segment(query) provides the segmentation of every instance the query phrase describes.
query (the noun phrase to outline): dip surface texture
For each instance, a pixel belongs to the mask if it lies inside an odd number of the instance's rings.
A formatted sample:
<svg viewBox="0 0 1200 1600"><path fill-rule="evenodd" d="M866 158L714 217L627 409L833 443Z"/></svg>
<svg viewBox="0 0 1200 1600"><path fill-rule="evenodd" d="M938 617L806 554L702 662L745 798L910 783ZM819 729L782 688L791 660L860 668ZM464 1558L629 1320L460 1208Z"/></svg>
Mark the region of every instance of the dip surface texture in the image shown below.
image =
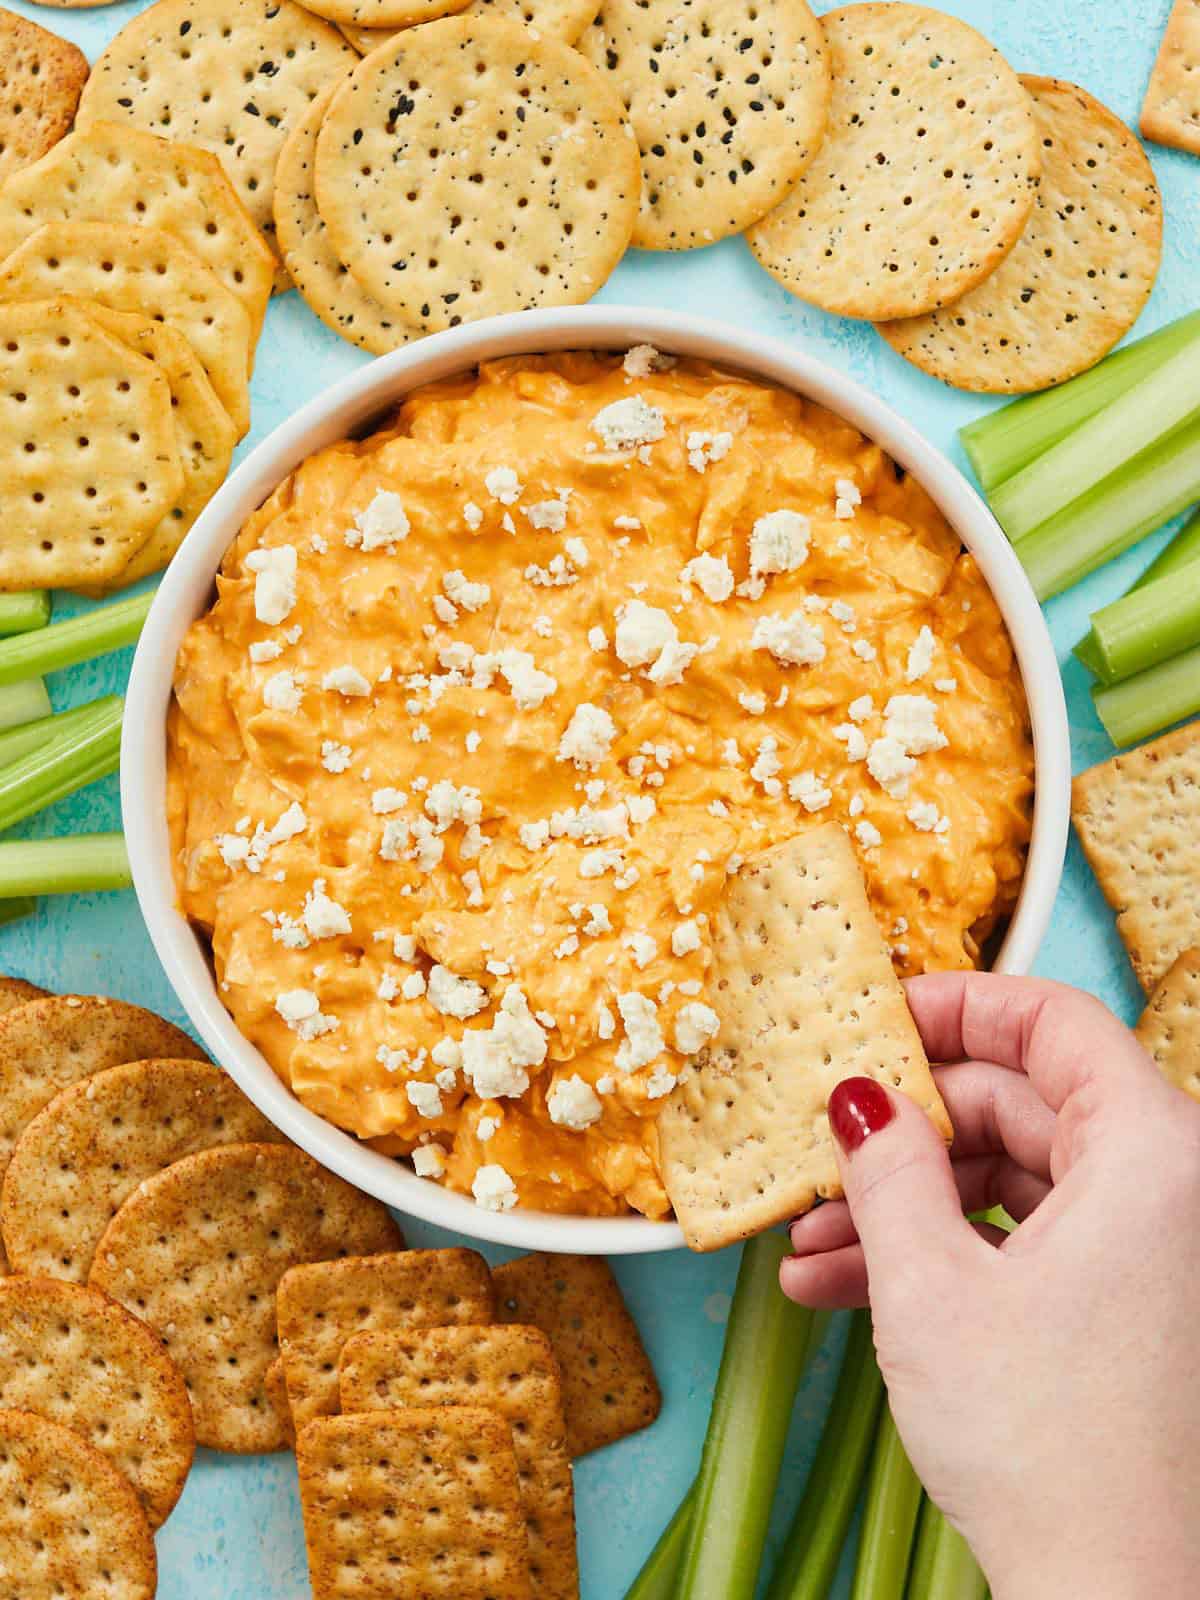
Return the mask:
<svg viewBox="0 0 1200 1600"><path fill-rule="evenodd" d="M901 974L969 966L1016 899L1029 831L1033 760L1025 700L1005 626L978 569L923 490L849 424L798 396L696 362L666 364L644 347L625 356L567 355L506 360L413 393L383 432L311 456L250 519L224 559L214 607L191 628L180 653L169 725L169 810L181 907L210 937L221 994L237 1024L309 1108L491 1207L666 1216L655 1121L681 1070L716 1033L708 921L739 861L817 822L842 821L857 846L873 906Z"/></svg>

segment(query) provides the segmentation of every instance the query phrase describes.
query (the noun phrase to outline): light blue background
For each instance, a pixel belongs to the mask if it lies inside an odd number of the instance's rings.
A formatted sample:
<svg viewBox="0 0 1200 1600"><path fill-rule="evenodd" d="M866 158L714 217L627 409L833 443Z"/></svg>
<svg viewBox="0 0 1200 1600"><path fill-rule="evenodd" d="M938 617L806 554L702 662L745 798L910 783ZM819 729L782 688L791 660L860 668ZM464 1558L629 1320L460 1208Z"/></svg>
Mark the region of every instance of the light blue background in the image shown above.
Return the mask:
<svg viewBox="0 0 1200 1600"><path fill-rule="evenodd" d="M665 1410L653 1430L581 1462L577 1470L578 1517L585 1600L618 1600L691 1480L704 1430L737 1256L728 1252L707 1259L678 1254L619 1262L617 1269L662 1380ZM875 389L960 462L953 431L988 403L952 392L903 364L867 327L828 316L791 298L758 268L740 239L683 256L630 254L600 296L603 302L683 308L794 341ZM162 1600L221 1595L224 1600L299 1600L308 1593L292 1458L238 1459L201 1452L179 1507L159 1537ZM961 0L943 6L986 32L1019 71L1064 77L1084 85L1133 125L1171 0ZM60 990L99 991L134 1000L185 1021L153 955L131 893L43 902L36 918L0 931L0 967ZM271 304L252 388L254 426L242 454L302 403L368 359L324 328L293 292ZM1109 914L1073 842L1061 895L1038 971L1084 985L1131 1020L1138 1010L1138 994ZM1158 285L1137 331L1148 331L1200 303L1200 160L1150 146L1166 204L1166 250ZM1161 541L1157 538L1047 608L1067 684L1076 769L1110 753L1087 694L1085 675L1068 654L1090 611L1125 587ZM799 1401L775 1524L779 1534L813 1451L843 1331L836 1325ZM64 11L7 1L95 54L140 6L129 2L94 11ZM104 829L119 825L115 777L58 806L30 827L37 835ZM56 710L123 687L130 663L127 652L51 680ZM416 1244L441 1242L435 1230L414 1223L408 1232Z"/></svg>

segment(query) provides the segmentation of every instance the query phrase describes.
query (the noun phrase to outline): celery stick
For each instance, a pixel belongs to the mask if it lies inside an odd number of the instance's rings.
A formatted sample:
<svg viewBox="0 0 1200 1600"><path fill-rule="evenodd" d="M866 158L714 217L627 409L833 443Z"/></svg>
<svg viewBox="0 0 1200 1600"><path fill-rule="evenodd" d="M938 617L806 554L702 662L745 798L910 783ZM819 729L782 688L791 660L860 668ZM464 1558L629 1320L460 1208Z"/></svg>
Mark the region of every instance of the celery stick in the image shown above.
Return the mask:
<svg viewBox="0 0 1200 1600"><path fill-rule="evenodd" d="M695 1494L695 1484L688 1491L626 1595L626 1600L674 1600L681 1566L688 1540Z"/></svg>
<svg viewBox="0 0 1200 1600"><path fill-rule="evenodd" d="M1127 592L1132 593L1163 577L1181 572L1200 558L1200 512L1197 512L1173 538L1166 544L1152 563L1135 581ZM1090 631L1074 648L1073 653L1094 676L1104 682L1110 682L1094 631Z"/></svg>
<svg viewBox="0 0 1200 1600"><path fill-rule="evenodd" d="M765 1600L826 1600L835 1575L877 1429L883 1386L875 1359L869 1313L854 1313L837 1386L810 1474L771 1579Z"/></svg>
<svg viewBox="0 0 1200 1600"><path fill-rule="evenodd" d="M744 1248L698 1477L694 1510L676 1600L750 1600L754 1592L795 1394L803 1370L812 1313L788 1300L778 1287L779 1263L790 1247L783 1233L769 1233L750 1240Z"/></svg>
<svg viewBox="0 0 1200 1600"><path fill-rule="evenodd" d="M851 1592L851 1600L903 1600L922 1489L901 1442L888 1405L883 1405L868 1480L856 1569Z"/></svg>
<svg viewBox="0 0 1200 1600"><path fill-rule="evenodd" d="M124 704L119 696L105 696L74 709L55 714L0 732L0 769L42 747L53 739L66 734L82 735L95 725L102 725L114 708Z"/></svg>
<svg viewBox="0 0 1200 1600"><path fill-rule="evenodd" d="M34 675L58 670L120 648L134 641L140 633L153 599L152 591L132 598L100 606L69 620L52 624L35 632L0 640L0 686Z"/></svg>
<svg viewBox="0 0 1200 1600"><path fill-rule="evenodd" d="M10 899L22 896L115 890L129 887L131 878L124 838L119 832L46 839L0 841L0 899Z"/></svg>
<svg viewBox="0 0 1200 1600"><path fill-rule="evenodd" d="M1094 688L1093 695L1096 711L1114 745L1125 747L1141 741L1184 719L1200 713L1200 647L1196 647L1118 684Z"/></svg>
<svg viewBox="0 0 1200 1600"><path fill-rule="evenodd" d="M925 1496L922 1506L916 1546L906 1600L986 1600L988 1585L965 1540L946 1520L935 1504Z"/></svg>
<svg viewBox="0 0 1200 1600"><path fill-rule="evenodd" d="M1093 368L1062 385L1000 407L960 429L958 434L983 490L988 494L1154 371L1200 331L1200 310L1114 352Z"/></svg>
<svg viewBox="0 0 1200 1600"><path fill-rule="evenodd" d="M1189 579L1171 573L1143 587L1137 588L1096 612L1092 619L1092 629L1101 663L1103 680L1108 684L1129 678L1200 643L1200 573Z"/></svg>
<svg viewBox="0 0 1200 1600"><path fill-rule="evenodd" d="M21 896L0 901L0 925L7 924L33 914L37 908L37 900L30 896Z"/></svg>
<svg viewBox="0 0 1200 1600"><path fill-rule="evenodd" d="M114 704L105 708L83 732L67 730L0 770L0 832L80 788L115 770L119 761L123 700L113 696Z"/></svg>
<svg viewBox="0 0 1200 1600"><path fill-rule="evenodd" d="M0 635L12 635L43 628L49 623L51 610L49 593L41 589L0 594Z"/></svg>
<svg viewBox="0 0 1200 1600"><path fill-rule="evenodd" d="M48 716L52 709L48 693L41 678L36 676L13 683L0 686L0 729L6 729Z"/></svg>

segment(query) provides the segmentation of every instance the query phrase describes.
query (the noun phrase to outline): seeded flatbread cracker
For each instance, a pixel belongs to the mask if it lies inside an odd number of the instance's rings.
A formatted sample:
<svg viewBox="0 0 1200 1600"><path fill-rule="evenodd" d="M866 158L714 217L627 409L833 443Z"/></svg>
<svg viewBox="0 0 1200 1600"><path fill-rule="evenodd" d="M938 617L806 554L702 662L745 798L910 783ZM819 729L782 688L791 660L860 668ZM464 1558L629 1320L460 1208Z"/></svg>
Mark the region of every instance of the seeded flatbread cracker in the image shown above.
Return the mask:
<svg viewBox="0 0 1200 1600"><path fill-rule="evenodd" d="M75 1432L28 1411L0 1411L0 1592L17 1600L153 1600L158 1579L152 1531L132 1486L102 1453Z"/></svg>
<svg viewBox="0 0 1200 1600"><path fill-rule="evenodd" d="M319 133L315 166L316 199L336 254L379 303L414 325L431 331L492 313L586 300L604 283L631 239L641 186L637 150L623 108L598 72L570 47L506 19L458 17L399 33L393 43L364 58L334 96Z"/></svg>
<svg viewBox="0 0 1200 1600"><path fill-rule="evenodd" d="M481 1407L461 1406L324 1418L311 1423L298 1434L297 1461L313 1600L371 1600L386 1593L432 1600L530 1600L527 1542L511 1429L502 1417Z"/></svg>
<svg viewBox="0 0 1200 1600"><path fill-rule="evenodd" d="M149 1328L95 1289L42 1277L13 1277L0 1282L0 1408L29 1411L74 1430L107 1456L136 1489L152 1528L162 1524L176 1504L190 1468L195 1444L192 1414L182 1375Z"/></svg>
<svg viewBox="0 0 1200 1600"><path fill-rule="evenodd" d="M325 324L371 354L386 354L420 335L366 292L335 254L313 193L312 169L318 133L328 104L339 84L331 83L313 102L286 141L276 166L274 199L277 242L290 277L307 304Z"/></svg>
<svg viewBox="0 0 1200 1600"><path fill-rule="evenodd" d="M239 1453L278 1450L286 1445L285 1428L264 1393L265 1371L276 1355L275 1292L283 1273L297 1262L392 1250L399 1243L399 1231L383 1206L330 1173L294 1146L279 1144L239 1144L196 1152L144 1181L114 1216L97 1249L89 1281L115 1298L157 1330L188 1382L199 1444Z"/></svg>
<svg viewBox="0 0 1200 1600"><path fill-rule="evenodd" d="M1200 721L1194 721L1137 749L1116 756L1076 776L1073 786L1072 816L1082 847L1108 903L1116 913L1116 924L1142 988L1148 996L1181 952L1200 944L1200 884L1195 865L1195 842L1200 833Z"/></svg>
<svg viewBox="0 0 1200 1600"><path fill-rule="evenodd" d="M562 1374L568 1450L574 1458L615 1442L654 1423L661 1410L661 1391L641 1337L607 1261L596 1257L536 1253L504 1263L492 1272L498 1298L497 1321L508 1324L527 1324L539 1328L549 1338Z"/></svg>
<svg viewBox="0 0 1200 1600"><path fill-rule="evenodd" d="M813 158L824 136L830 100L830 76L822 29L805 0L760 0L751 8L732 0L699 0L683 9L673 0L604 0L598 17L579 42L584 54L603 72L629 110L642 158L641 208L632 243L650 249L691 249L743 230L779 203Z"/></svg>
<svg viewBox="0 0 1200 1600"><path fill-rule="evenodd" d="M268 1366L264 1375L264 1390L268 1401L276 1413L281 1427L286 1448L294 1450L296 1439L295 1428L288 1399L286 1380L281 1356L276 1356Z"/></svg>
<svg viewBox="0 0 1200 1600"><path fill-rule="evenodd" d="M952 1132L891 959L871 909L853 847L841 825L826 823L750 859L729 885L713 924L719 1033L667 1100L659 1121L663 1179L690 1248L705 1251L735 1243L809 1209L817 1198L840 1197L842 1191L825 1107L834 1085L850 1076L868 1075L910 1096L949 1140Z"/></svg>
<svg viewBox="0 0 1200 1600"><path fill-rule="evenodd" d="M33 1000L46 997L49 992L23 979L0 974L0 1017L15 1008Z"/></svg>
<svg viewBox="0 0 1200 1600"><path fill-rule="evenodd" d="M1021 76L1032 99L1042 147L1042 172L1034 208L1019 242L994 272L952 305L919 317L879 324L879 331L898 353L923 370L959 388L981 392L1021 392L1055 385L1094 365L1135 322L1153 287L1162 251L1162 206L1154 173L1138 140L1105 106L1077 86L1055 79Z"/></svg>
<svg viewBox="0 0 1200 1600"><path fill-rule="evenodd" d="M958 299L996 268L1016 243L1031 212L1040 168L1032 103L1011 68L984 37L959 19L917 5L869 3L844 7L823 17L834 86L827 135L815 160L779 206L746 234L760 263L792 293L831 312L879 320L920 315Z"/></svg>
<svg viewBox="0 0 1200 1600"><path fill-rule="evenodd" d="M596 14L600 0L470 0L461 10L464 15L506 17L534 28L539 32L569 44L575 43ZM393 37L398 30L393 27L364 27L351 23L338 23L339 29L362 56Z"/></svg>
<svg viewBox="0 0 1200 1600"><path fill-rule="evenodd" d="M1136 1035L1167 1079L1196 1099L1200 1099L1200 948L1192 948L1181 953L1159 982L1135 1030Z"/></svg>
<svg viewBox="0 0 1200 1600"><path fill-rule="evenodd" d="M0 8L0 184L39 159L69 132L89 69L87 60L78 47L22 16Z"/></svg>
<svg viewBox="0 0 1200 1600"><path fill-rule="evenodd" d="M192 1059L135 1061L112 1067L62 1089L28 1125L18 1138L0 1192L0 1221L6 1252L15 1271L85 1282L98 1244L113 1215L142 1181L189 1154L221 1145L283 1141L282 1137L219 1067Z"/></svg>
<svg viewBox="0 0 1200 1600"><path fill-rule="evenodd" d="M338 1411L338 1358L348 1337L367 1329L424 1328L456 1323L491 1323L495 1315L495 1296L487 1263L472 1249L450 1248L336 1261L292 1268L280 1281L276 1305L277 1325L289 1402L297 1430L318 1416L334 1414Z"/></svg>
<svg viewBox="0 0 1200 1600"><path fill-rule="evenodd" d="M397 30L426 23L463 10L467 0L316 0L310 9L335 24Z"/></svg>
<svg viewBox="0 0 1200 1600"><path fill-rule="evenodd" d="M1200 156L1200 0L1175 0L1141 108L1140 129L1145 138Z"/></svg>

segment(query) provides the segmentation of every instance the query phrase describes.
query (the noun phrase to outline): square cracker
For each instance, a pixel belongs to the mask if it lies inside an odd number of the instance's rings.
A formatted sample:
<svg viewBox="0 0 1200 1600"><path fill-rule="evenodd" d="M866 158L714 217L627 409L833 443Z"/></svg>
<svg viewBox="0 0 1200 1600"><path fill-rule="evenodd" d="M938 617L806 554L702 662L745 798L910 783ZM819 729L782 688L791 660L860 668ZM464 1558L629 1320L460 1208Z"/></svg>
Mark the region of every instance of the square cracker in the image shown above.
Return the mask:
<svg viewBox="0 0 1200 1600"><path fill-rule="evenodd" d="M568 1449L574 1458L620 1440L654 1423L661 1409L661 1393L651 1362L610 1267L602 1258L538 1253L515 1259L493 1270L500 1323L533 1325L548 1336L562 1373Z"/></svg>
<svg viewBox="0 0 1200 1600"><path fill-rule="evenodd" d="M1168 1080L1195 1098L1200 1100L1200 948L1191 948L1182 953L1160 981L1135 1030L1137 1036Z"/></svg>
<svg viewBox="0 0 1200 1600"><path fill-rule="evenodd" d="M1200 0L1175 0L1141 108L1140 130L1147 139L1195 154L1200 154Z"/></svg>
<svg viewBox="0 0 1200 1600"><path fill-rule="evenodd" d="M576 1553L571 1459L566 1446L561 1375L549 1338L535 1327L512 1326L450 1327L416 1331L368 1332L352 1336L344 1348L340 1364L341 1403L344 1413L398 1409L406 1406L483 1405L501 1415L511 1426L527 1524L531 1586L536 1600L579 1600L579 1579Z"/></svg>
<svg viewBox="0 0 1200 1600"><path fill-rule="evenodd" d="M714 921L717 1008L722 1018L718 1039L698 1057L664 1107L659 1124L664 1180L690 1248L703 1251L730 1245L809 1209L817 1197L839 1197L842 1191L825 1107L833 1087L848 1076L869 1075L912 1097L949 1140L950 1124L930 1073L919 1036L869 903L853 848L841 826L826 823L751 859L730 884Z"/></svg>
<svg viewBox="0 0 1200 1600"><path fill-rule="evenodd" d="M89 70L87 59L73 44L17 14L0 9L0 183L43 156L69 132Z"/></svg>
<svg viewBox="0 0 1200 1600"><path fill-rule="evenodd" d="M494 1411L465 1405L316 1419L298 1432L297 1461L313 1600L374 1600L385 1595L401 1600L530 1600L527 1538L510 1425Z"/></svg>
<svg viewBox="0 0 1200 1600"><path fill-rule="evenodd" d="M494 1321L495 1296L487 1263L470 1249L448 1248L344 1259L291 1268L281 1279L276 1298L277 1325L289 1402L297 1432L317 1416L337 1414L338 1406L338 1357L349 1336L367 1329L427 1328L451 1323L482 1324Z"/></svg>
<svg viewBox="0 0 1200 1600"><path fill-rule="evenodd" d="M1105 761L1074 778L1072 816L1083 850L1116 917L1117 927L1138 978L1147 996L1182 950L1200 944L1200 879L1196 872L1195 842L1200 833L1200 720L1145 745Z"/></svg>

